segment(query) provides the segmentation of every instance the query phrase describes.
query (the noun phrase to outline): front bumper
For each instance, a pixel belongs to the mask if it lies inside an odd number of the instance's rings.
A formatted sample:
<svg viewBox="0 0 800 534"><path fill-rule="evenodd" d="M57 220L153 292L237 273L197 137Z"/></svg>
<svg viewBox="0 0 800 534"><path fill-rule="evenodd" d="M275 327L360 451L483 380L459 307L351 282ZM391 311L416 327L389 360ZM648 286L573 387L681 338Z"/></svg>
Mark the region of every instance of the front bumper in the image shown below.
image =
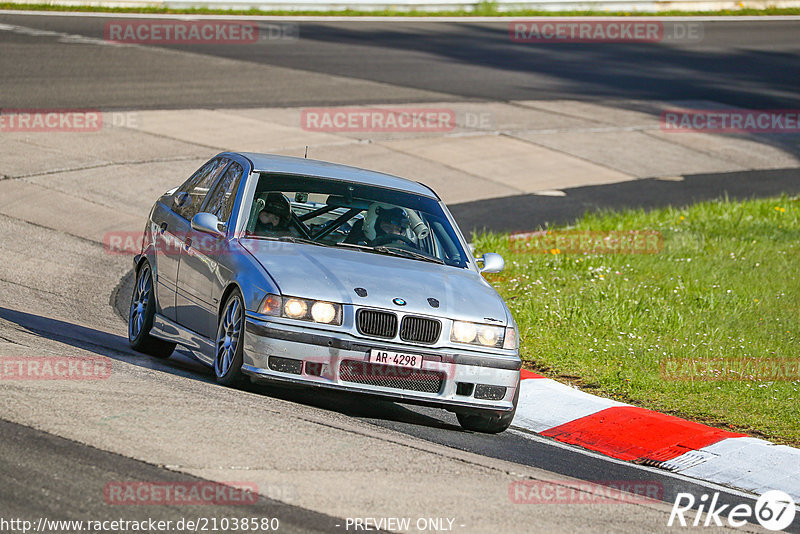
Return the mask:
<svg viewBox="0 0 800 534"><path fill-rule="evenodd" d="M379 396L400 401L446 408L452 411L467 411L474 409L507 412L514 409L514 397L519 384L521 362L518 357L443 348L423 347L355 337L346 332L336 333L258 319L247 316L242 372L256 380L274 380L304 385L323 387ZM387 381L385 373L378 377L367 375L376 371L368 362L370 349L378 349L423 355L423 387L429 391L414 390L412 371L400 368L390 368L399 371L400 377L393 375ZM476 398L476 393L487 391L486 385L496 392L505 387L505 392L492 398ZM353 367L371 369L367 374L354 374ZM430 377L437 379L431 387Z"/></svg>

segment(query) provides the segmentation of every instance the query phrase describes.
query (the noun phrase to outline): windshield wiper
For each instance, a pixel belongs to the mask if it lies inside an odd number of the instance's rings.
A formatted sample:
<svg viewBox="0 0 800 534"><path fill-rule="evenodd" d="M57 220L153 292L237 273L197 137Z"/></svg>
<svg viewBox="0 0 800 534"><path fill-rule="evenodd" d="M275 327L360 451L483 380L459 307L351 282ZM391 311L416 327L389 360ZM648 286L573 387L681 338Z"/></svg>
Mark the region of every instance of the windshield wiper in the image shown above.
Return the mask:
<svg viewBox="0 0 800 534"><path fill-rule="evenodd" d="M330 246L330 245L317 241L310 239L300 237L288 236L284 236L276 238L280 241L284 242L299 243L308 244L326 247Z"/></svg>
<svg viewBox="0 0 800 534"><path fill-rule="evenodd" d="M254 234L246 236L249 238L265 239L266 240L283 242L298 243L317 245L326 247L331 245L305 238L292 236L261 236Z"/></svg>
<svg viewBox="0 0 800 534"><path fill-rule="evenodd" d="M413 251L394 247L378 246L373 249L381 252L399 256L431 262L439 264L444 264L444 260Z"/></svg>
<svg viewBox="0 0 800 534"><path fill-rule="evenodd" d="M408 250L394 247L379 246L373 247L371 246L341 242L336 244L336 246L359 249L368 252L376 253L426 261L442 264L446 263L443 260L423 254Z"/></svg>
<svg viewBox="0 0 800 534"><path fill-rule="evenodd" d="M353 248L366 251L373 251L376 249L370 246L352 243L340 242L334 244L339 247Z"/></svg>

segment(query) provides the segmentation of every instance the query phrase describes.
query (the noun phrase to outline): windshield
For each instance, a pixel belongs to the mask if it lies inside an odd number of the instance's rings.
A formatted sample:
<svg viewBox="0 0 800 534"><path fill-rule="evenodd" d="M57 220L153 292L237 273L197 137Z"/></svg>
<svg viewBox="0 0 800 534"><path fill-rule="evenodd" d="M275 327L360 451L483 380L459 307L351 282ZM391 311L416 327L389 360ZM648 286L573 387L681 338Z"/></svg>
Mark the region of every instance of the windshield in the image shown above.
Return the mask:
<svg viewBox="0 0 800 534"><path fill-rule="evenodd" d="M399 256L421 261L428 261L466 268L466 256L453 229L437 200L419 195L370 185L308 177L262 173L255 192L246 229L247 237L270 238L303 242L311 241L320 245L353 249L353 253L365 252Z"/></svg>

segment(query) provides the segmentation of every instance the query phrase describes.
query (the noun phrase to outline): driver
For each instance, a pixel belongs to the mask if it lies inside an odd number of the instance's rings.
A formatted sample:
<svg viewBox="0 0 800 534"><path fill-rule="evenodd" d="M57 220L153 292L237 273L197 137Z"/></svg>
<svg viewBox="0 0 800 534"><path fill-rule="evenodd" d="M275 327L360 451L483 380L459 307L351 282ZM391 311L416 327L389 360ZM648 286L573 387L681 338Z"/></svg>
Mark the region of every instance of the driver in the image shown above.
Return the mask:
<svg viewBox="0 0 800 534"><path fill-rule="evenodd" d="M291 214L289 202L280 192L270 192L265 199L265 205L259 213L257 221L253 231L257 235L265 236L281 234L285 235L290 233L289 224Z"/></svg>
<svg viewBox="0 0 800 534"><path fill-rule="evenodd" d="M376 236L371 245L378 243L384 243L394 241L391 236L401 236L405 237L409 226L409 218L404 209L398 207L392 208L383 208L379 206L376 210L377 219L375 223L375 230Z"/></svg>

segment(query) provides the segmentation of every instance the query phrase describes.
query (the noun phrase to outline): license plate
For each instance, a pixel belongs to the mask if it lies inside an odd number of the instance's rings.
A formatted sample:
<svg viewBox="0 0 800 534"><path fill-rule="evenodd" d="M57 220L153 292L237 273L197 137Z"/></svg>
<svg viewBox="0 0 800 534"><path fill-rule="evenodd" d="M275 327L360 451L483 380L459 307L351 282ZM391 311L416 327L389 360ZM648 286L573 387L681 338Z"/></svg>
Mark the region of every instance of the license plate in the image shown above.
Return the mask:
<svg viewBox="0 0 800 534"><path fill-rule="evenodd" d="M374 349L370 349L370 363L412 368L418 369L422 368L423 358L421 355L404 353Z"/></svg>

